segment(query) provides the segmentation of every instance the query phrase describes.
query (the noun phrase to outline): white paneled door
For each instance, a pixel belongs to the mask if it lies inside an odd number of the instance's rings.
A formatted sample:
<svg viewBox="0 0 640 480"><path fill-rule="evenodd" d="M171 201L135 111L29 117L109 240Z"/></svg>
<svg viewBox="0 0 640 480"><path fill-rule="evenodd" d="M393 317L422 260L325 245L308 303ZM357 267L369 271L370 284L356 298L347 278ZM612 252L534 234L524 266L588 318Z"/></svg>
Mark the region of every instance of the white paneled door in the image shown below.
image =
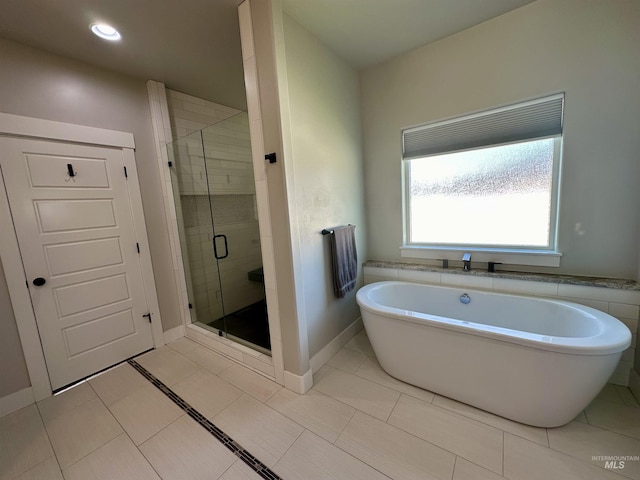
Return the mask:
<svg viewBox="0 0 640 480"><path fill-rule="evenodd" d="M0 151L3 176L52 388L57 389L153 347L153 339L144 288L123 154L124 150L47 141L0 137Z"/></svg>

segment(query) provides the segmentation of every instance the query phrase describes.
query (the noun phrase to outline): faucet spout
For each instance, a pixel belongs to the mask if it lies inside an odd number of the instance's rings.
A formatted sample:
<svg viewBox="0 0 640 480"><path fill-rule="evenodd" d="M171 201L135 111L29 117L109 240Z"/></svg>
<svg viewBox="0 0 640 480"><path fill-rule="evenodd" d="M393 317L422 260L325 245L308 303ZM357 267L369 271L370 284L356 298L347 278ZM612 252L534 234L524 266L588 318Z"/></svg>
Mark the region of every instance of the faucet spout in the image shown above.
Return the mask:
<svg viewBox="0 0 640 480"><path fill-rule="evenodd" d="M464 253L463 258L462 256L463 266L463 270L466 271L470 271L471 255L471 253Z"/></svg>

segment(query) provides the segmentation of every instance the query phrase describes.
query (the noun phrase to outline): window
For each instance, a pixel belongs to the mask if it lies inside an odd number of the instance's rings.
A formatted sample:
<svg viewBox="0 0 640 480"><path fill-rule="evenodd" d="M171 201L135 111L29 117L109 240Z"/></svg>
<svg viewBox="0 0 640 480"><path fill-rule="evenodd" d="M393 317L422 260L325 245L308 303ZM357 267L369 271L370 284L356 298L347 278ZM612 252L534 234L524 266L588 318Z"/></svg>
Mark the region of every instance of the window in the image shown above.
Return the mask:
<svg viewBox="0 0 640 480"><path fill-rule="evenodd" d="M403 131L403 152L405 175L405 245L402 255L426 258L456 258L460 250L486 253L485 257L478 260L541 265L555 265L560 259L540 260L541 255L559 256L555 250L557 206L564 95L554 96L413 128ZM535 256L533 264L522 255ZM510 254L509 259L500 257L500 253ZM443 255L443 251L455 252L451 256ZM514 261L514 254L521 254L520 260Z"/></svg>

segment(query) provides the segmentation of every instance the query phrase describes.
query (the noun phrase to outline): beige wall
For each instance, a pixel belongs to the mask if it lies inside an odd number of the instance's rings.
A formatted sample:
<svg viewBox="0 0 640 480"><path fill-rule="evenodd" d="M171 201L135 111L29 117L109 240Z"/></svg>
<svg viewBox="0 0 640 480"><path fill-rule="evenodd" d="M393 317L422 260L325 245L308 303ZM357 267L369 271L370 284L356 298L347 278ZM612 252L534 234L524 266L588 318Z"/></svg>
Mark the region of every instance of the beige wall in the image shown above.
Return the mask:
<svg viewBox="0 0 640 480"><path fill-rule="evenodd" d="M290 227L299 240L300 276L295 287L303 289L304 315L306 319L310 358L360 316L355 300L355 290L342 299L335 299L333 292L329 238L319 234L323 228L351 223L356 225L357 245L360 261L367 259L364 196L364 177L361 144L359 74L332 52L294 20L285 13L284 18L284 34L292 151L292 179L289 194L295 196L297 222ZM358 287L362 284L362 275L360 271Z"/></svg>
<svg viewBox="0 0 640 480"><path fill-rule="evenodd" d="M2 263L0 261L0 398L21 390L30 386L29 376L24 359L15 319L11 305Z"/></svg>
<svg viewBox="0 0 640 480"><path fill-rule="evenodd" d="M109 129L132 132L136 143L136 159L154 270L164 330L180 325L177 291L172 265L157 162L154 156L149 106L145 82L86 65L12 42L0 39L0 112ZM4 318L12 315L8 304L0 303L0 315ZM7 290L0 285L0 296Z"/></svg>
<svg viewBox="0 0 640 480"><path fill-rule="evenodd" d="M283 382L288 378L287 372L297 376L306 375L309 371L309 360L306 321L300 317L301 289L296 289L300 260L293 254L295 240L291 232L292 217L296 211L289 196L288 181L290 174L292 158L290 142L287 137L288 128L283 125L288 117L288 88L286 84L286 68L282 11L280 0L251 1L241 4L249 7L250 17L243 13L240 17L248 112L252 142L260 224L268 226L261 230L261 245L264 263L265 285L271 329L274 324L273 319L279 319L280 339L272 339L272 353L275 366L279 360L277 354L277 341L282 343ZM264 162L264 155L274 152L280 160L273 164ZM244 29L251 23L251 33Z"/></svg>
<svg viewBox="0 0 640 480"><path fill-rule="evenodd" d="M363 122L367 199L369 255L371 259L400 260L399 248L402 243L401 128L562 91L566 92L565 128L558 246L563 255L560 269L547 269L555 273L638 278L638 238L640 223L640 134L640 54L640 3L633 1L540 0L430 45L415 50L362 72Z"/></svg>

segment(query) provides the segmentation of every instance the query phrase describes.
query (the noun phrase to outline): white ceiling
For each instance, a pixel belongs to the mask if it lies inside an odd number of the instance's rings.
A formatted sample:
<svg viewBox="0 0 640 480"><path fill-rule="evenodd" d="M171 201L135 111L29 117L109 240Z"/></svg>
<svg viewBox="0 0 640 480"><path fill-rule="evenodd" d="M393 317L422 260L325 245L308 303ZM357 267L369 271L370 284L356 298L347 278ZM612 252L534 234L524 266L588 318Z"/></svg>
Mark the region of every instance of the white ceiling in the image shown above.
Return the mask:
<svg viewBox="0 0 640 480"><path fill-rule="evenodd" d="M170 88L241 109L246 107L236 6L243 0L0 0L0 36L61 55L139 78L162 81ZM283 0L285 8L289 14L355 67L367 66L447 36L531 2L533 0ZM89 33L89 25L97 21L111 23L123 34L123 40L116 43L101 40Z"/></svg>
<svg viewBox="0 0 640 480"><path fill-rule="evenodd" d="M285 10L301 24L318 37L328 46L353 65L360 68L378 63L397 55L438 40L532 2L534 0L283 0Z"/></svg>
<svg viewBox="0 0 640 480"><path fill-rule="evenodd" d="M170 88L244 110L246 104L243 76L237 9L242 0L0 0L0 36L71 58L143 79L152 79L164 82ZM89 25L98 21L109 23L118 29L124 38L119 42L107 42L96 37L89 31Z"/></svg>

